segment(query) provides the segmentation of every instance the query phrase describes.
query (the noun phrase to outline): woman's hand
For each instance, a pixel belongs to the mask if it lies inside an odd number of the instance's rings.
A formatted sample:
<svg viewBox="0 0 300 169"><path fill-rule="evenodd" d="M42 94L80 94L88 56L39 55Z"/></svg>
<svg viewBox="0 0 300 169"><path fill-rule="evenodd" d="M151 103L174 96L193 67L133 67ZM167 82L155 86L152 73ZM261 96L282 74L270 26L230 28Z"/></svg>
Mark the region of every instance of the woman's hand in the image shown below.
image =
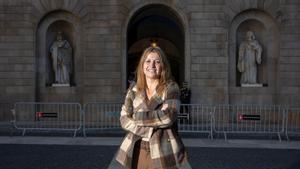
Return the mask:
<svg viewBox="0 0 300 169"><path fill-rule="evenodd" d="M167 109L168 108L168 104L163 104L162 108L160 109L163 111Z"/></svg>

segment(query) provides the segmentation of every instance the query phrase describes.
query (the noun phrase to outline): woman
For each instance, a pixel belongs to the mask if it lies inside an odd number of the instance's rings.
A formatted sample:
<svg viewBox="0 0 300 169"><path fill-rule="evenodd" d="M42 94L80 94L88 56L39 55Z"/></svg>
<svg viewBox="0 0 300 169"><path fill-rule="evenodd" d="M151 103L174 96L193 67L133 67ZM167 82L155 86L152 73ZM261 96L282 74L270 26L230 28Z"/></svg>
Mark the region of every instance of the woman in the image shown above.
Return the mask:
<svg viewBox="0 0 300 169"><path fill-rule="evenodd" d="M183 143L178 135L177 126L177 113L179 110L180 105L179 96L179 89L177 84L171 80L171 73L169 64L166 57L161 49L155 46L151 46L144 51L137 68L137 83L130 86L127 93L124 104L122 108L120 120L122 128L128 132L120 147L115 159L125 167L131 169L168 169L191 168L187 161L187 157Z"/></svg>

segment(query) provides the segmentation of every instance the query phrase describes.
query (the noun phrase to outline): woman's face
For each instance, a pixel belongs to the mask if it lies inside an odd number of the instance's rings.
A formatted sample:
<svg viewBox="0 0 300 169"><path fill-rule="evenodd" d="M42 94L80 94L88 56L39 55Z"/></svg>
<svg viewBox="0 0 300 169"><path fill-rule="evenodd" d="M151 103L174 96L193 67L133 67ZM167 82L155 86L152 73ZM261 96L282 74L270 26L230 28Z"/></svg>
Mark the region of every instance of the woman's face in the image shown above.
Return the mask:
<svg viewBox="0 0 300 169"><path fill-rule="evenodd" d="M159 56L156 52L152 52L148 54L143 64L143 70L146 77L146 78L155 79L159 79L161 72L162 67L161 64L161 60Z"/></svg>

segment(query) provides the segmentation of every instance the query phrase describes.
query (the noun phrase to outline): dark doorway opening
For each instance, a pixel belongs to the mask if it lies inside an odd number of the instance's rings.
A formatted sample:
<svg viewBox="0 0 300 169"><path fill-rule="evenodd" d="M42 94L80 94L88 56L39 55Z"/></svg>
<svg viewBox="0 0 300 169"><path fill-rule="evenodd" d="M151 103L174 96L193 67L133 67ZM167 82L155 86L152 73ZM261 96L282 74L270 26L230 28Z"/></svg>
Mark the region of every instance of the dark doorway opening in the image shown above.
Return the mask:
<svg viewBox="0 0 300 169"><path fill-rule="evenodd" d="M184 29L182 23L174 11L168 7L163 5L150 5L145 7L144 7L136 12L131 19L128 25L127 34L127 69L126 67L127 75L127 86L128 88L129 81L133 79L134 77L137 65L144 49L150 46L151 42L155 41L160 48L165 52L170 63L173 76L175 81L180 85L184 80L185 65L184 52L185 41L184 34Z"/></svg>

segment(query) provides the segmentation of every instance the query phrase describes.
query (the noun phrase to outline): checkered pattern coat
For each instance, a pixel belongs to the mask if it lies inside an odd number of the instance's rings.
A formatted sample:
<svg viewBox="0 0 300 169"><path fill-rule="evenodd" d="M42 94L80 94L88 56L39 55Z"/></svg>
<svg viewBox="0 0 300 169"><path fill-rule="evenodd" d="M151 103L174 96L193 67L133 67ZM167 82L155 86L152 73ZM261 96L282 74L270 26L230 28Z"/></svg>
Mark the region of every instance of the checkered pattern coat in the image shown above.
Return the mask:
<svg viewBox="0 0 300 169"><path fill-rule="evenodd" d="M136 86L131 87L126 95L125 102L122 108L120 120L122 128L128 132L121 145L116 155L116 160L126 168L131 169L131 166L133 154L133 149L136 141L143 138L149 139L150 147L150 153L154 169L178 169L185 168L189 169L190 167L187 160L187 156L182 142L178 135L177 128L177 113L180 109L179 92L178 85L174 82L169 82L166 86L162 96L159 96L156 92L148 102L145 92L144 93L138 92ZM161 109L164 104L168 105L166 109Z"/></svg>

